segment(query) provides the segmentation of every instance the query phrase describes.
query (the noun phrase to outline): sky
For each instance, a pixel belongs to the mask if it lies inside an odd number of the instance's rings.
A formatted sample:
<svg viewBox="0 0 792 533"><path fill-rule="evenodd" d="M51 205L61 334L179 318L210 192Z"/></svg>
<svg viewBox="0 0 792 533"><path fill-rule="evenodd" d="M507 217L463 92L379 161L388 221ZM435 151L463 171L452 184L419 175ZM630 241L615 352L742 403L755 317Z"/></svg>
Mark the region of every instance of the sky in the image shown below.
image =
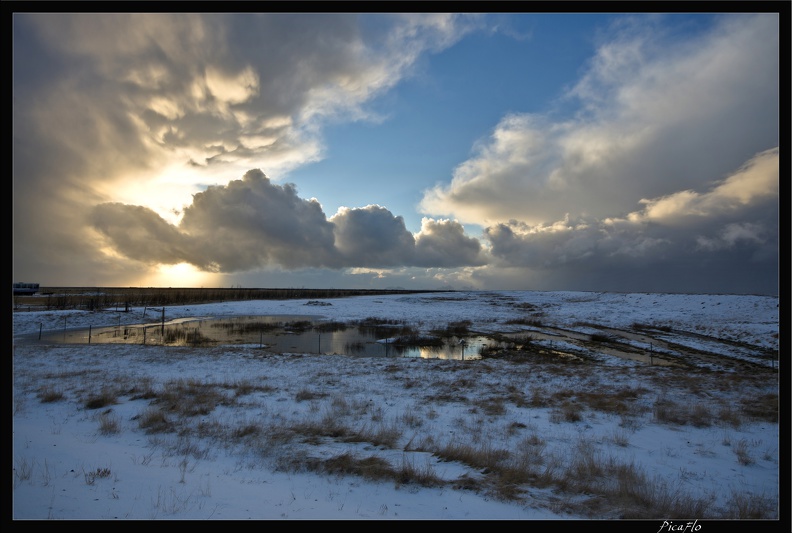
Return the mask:
<svg viewBox="0 0 792 533"><path fill-rule="evenodd" d="M379 13L12 13L13 280L53 286L311 287L353 288L575 290L779 294L779 39L780 13Z"/></svg>
<svg viewBox="0 0 792 533"><path fill-rule="evenodd" d="M788 473L788 443L778 423L744 416L742 407L761 398L780 394L776 364L763 357L763 349L779 354L778 296L514 291L463 291L322 299L319 307L304 299L250 301L166 307L168 319L211 317L320 314L326 320L350 322L376 317L410 325L425 334L459 320L470 320L471 331L498 333L552 331L556 340L534 339L535 347L588 355L587 363L512 362L497 357L477 360L273 353L250 344L197 348L131 344L53 344L22 339L22 335L71 327L148 324L158 322L143 310L37 311L21 306L13 312L12 404L13 408L11 513L11 520L494 520L554 520L617 519L629 511L659 532L665 519L680 525L695 517L706 531L710 519L738 518L739 508L761 511L755 527L779 530L778 519L789 525L789 508L781 506L781 471ZM443 481L436 486L282 467L285 463L318 464L340 457L385 461L397 470L404 464ZM555 480L547 486L510 477L523 492L511 502L494 496L474 481L502 468L525 469L527 463ZM655 355L690 362L695 368L678 369L608 354L606 346L561 339L564 331L582 339L606 331L629 349L645 353L652 341ZM667 514L632 508L600 482L584 488L576 484L594 477L598 469L630 488L630 473L643 475L637 491L647 501L671 503ZM457 461L447 458L454 445L498 460L495 468L483 468L461 452ZM161 408L172 429L163 431L143 423ZM578 420L563 417L560 404L574 392ZM189 411L172 407L166 392L179 390ZM115 402L93 409L85 407L93 397L113 397ZM541 327L508 324L526 316L540 317ZM665 420L657 414L665 407L680 418ZM636 332L635 322L656 328ZM321 439L307 428L324 427ZM622 411L612 405L626 399Z"/></svg>

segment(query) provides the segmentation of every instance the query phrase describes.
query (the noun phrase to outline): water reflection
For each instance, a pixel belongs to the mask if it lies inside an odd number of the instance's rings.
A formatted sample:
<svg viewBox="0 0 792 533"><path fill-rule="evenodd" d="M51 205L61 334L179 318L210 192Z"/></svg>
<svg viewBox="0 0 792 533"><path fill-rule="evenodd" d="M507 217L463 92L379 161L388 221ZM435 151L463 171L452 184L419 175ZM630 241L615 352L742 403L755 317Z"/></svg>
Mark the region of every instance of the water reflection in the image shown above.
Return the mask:
<svg viewBox="0 0 792 533"><path fill-rule="evenodd" d="M82 344L91 343L113 343L174 346L192 346L241 345L252 346L273 353L317 354L328 355L340 354L365 357L401 357L458 360L475 360L498 355L501 350L531 350L532 342L538 341L539 353L555 357L580 359L580 355L560 346L569 343L585 343L591 334L551 328L545 330L484 336L467 336L450 328L429 336L419 336L414 328L396 320L370 319L348 323L329 321L316 315L253 315L217 318L213 317L178 318L167 322L110 326L85 329L66 329L22 336L20 340L29 342ZM600 343L595 350L600 353L646 363L653 366L680 365L677 360L635 348L610 346Z"/></svg>
<svg viewBox="0 0 792 533"><path fill-rule="evenodd" d="M293 315L276 315L272 316L240 316L219 318L201 317L174 320L168 322L113 326L45 333L40 336L41 342L60 343L117 343L151 345L180 346L251 345L275 353L341 354L371 357L406 357L463 360L481 359L479 351L482 347L496 345L497 341L481 336L462 338L454 336L416 338L409 327L400 323L367 323L349 324L327 321L315 316Z"/></svg>

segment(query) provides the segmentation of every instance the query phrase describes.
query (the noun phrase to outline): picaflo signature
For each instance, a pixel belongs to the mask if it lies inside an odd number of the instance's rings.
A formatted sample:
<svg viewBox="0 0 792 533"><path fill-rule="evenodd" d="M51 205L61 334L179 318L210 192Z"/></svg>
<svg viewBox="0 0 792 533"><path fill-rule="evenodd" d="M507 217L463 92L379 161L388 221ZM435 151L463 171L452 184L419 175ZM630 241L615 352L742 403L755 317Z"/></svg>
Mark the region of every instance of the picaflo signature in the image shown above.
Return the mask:
<svg viewBox="0 0 792 533"><path fill-rule="evenodd" d="M672 521L663 521L661 526L657 533L668 532L676 532L680 533L697 532L701 530L702 526L697 524L697 520L691 522L681 523L675 523Z"/></svg>

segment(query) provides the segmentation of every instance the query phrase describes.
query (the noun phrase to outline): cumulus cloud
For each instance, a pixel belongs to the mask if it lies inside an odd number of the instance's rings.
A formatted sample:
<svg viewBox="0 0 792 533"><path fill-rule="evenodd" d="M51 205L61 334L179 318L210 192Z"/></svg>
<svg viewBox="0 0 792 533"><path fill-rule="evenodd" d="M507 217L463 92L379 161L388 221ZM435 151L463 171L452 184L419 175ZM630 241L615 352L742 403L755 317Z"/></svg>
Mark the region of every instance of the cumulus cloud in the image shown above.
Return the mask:
<svg viewBox="0 0 792 533"><path fill-rule="evenodd" d="M360 15L356 14L22 13L13 15L13 65L14 87L13 126L15 170L14 252L15 269L43 280L54 262L63 266L59 278L82 280L84 272L107 272L82 281L104 280L135 265L138 275L153 261L180 255L207 270L248 268L276 257L285 264L343 264L328 239L334 238L325 219L309 231L297 223L302 241L290 258L275 234L267 234L267 244L278 249L265 251L215 241L218 250L211 258L189 239L217 237L198 225L195 207L177 236L160 225L176 225L197 194L218 199L220 190L207 191L207 184L226 184L252 168L265 168L273 179L280 179L290 170L325 157L322 129L329 121L380 120L366 105L408 75L420 55L448 47L474 28L477 16L449 14ZM118 261L114 250L95 245L92 225L128 253L141 253L139 261ZM136 242L134 231L117 223L129 216L140 218L141 227L161 238L160 244ZM311 217L313 206L297 202L305 216ZM106 204L94 212L92 221L85 216L98 204ZM200 216L211 217L208 207Z"/></svg>
<svg viewBox="0 0 792 533"><path fill-rule="evenodd" d="M410 264L414 253L415 241L411 233L406 230L402 217L395 217L388 209L374 205L370 205L363 208L352 209L342 208L329 220L335 225L336 245L340 253L354 266L365 267L381 267Z"/></svg>
<svg viewBox="0 0 792 533"><path fill-rule="evenodd" d="M600 218L625 215L642 198L667 197L720 178L755 154L778 146L778 16L762 14L753 16L722 18L712 31L693 41L661 34L652 27L623 26L615 29L601 45L581 80L565 97L578 103L581 111L570 119L554 120L552 115L513 113L504 117L489 137L480 142L473 157L457 166L450 183L427 190L421 203L422 212L435 216L453 216L462 222L486 226L514 219L534 225L560 220L565 215Z"/></svg>
<svg viewBox="0 0 792 533"><path fill-rule="evenodd" d="M333 122L381 119L368 104L406 78L422 55L449 47L478 25L478 16L445 14L338 15L254 14L31 14L15 14L13 23L14 276L44 280L55 263L74 285L119 284L119 280L139 279L149 266L187 262L206 272L227 273L301 269L309 279L329 279L323 269L348 270L356 276L416 283L418 278L442 284L477 287L626 290L631 282L637 290L739 287L740 277L766 277L765 292L772 292L778 269L779 63L778 18L774 13L716 17L710 30L682 38L652 25L650 16L608 30L578 82L561 99L579 111L572 116L514 111L505 115L446 182L426 191L419 207L426 216L418 233L409 233L402 218L379 204L341 208L329 219L317 199L300 199L295 185L277 183L291 170L324 157L323 127ZM483 240L466 235L463 223L485 227ZM652 278L677 278L676 283L651 285Z"/></svg>
<svg viewBox="0 0 792 533"><path fill-rule="evenodd" d="M422 220L422 227L416 238L416 258L414 265L428 267L445 267L478 266L486 264L487 260L479 240L466 235L463 227L457 220L435 220L425 217Z"/></svg>
<svg viewBox="0 0 792 533"><path fill-rule="evenodd" d="M94 229L103 235L113 250L127 257L153 264L189 263L205 271L226 273L247 271L274 266L289 268L332 268L445 267L483 264L480 242L466 235L458 222L424 219L422 230L416 237L406 230L403 219L382 206L372 205L361 208L342 208L328 220L317 199L300 199L293 184L274 185L260 169L254 169L225 186L212 186L194 196L192 204L186 207L179 226L172 225L148 208L117 203L102 203L94 209L91 219Z"/></svg>
<svg viewBox="0 0 792 533"><path fill-rule="evenodd" d="M140 206L132 206L119 203L106 203L95 206L90 220L96 229L107 236L117 250L122 251L124 255L146 263L176 264L188 257L192 263L200 262L195 253L199 248L191 238L183 234L150 209Z"/></svg>
<svg viewBox="0 0 792 533"><path fill-rule="evenodd" d="M420 206L424 214L456 216L461 222L482 225L494 261L490 269L471 273L470 280L517 279L521 275L540 286L556 288L589 287L627 287L631 277L637 287L641 276L667 280L654 285L705 289L717 282L733 288L748 286L759 278L770 293L777 282L779 162L778 140L778 16L762 14L754 16L718 18L711 31L696 39L675 39L648 24L621 21L601 44L581 79L564 97L580 104L578 114L560 121L551 114L512 113L501 119L490 136L478 142L473 157L457 166L450 182L426 190Z"/></svg>
<svg viewBox="0 0 792 533"><path fill-rule="evenodd" d="M524 222L513 220L488 227L485 232L492 244L492 254L511 265L520 265L538 268L550 268L572 261L588 261L595 255L606 261L608 257L621 261L626 257L654 259L657 249L672 256L684 253L692 238L699 243L698 249L721 249L740 240L764 244L777 230L777 206L779 167L778 150L774 149L759 154L725 179L712 185L709 191L701 193L690 190L661 198L640 200L647 206L622 218L590 219L573 219L567 214L563 220L550 224L531 225ZM717 234L718 246L710 235ZM748 221L734 222L735 218Z"/></svg>
<svg viewBox="0 0 792 533"><path fill-rule="evenodd" d="M554 223L533 225L514 220L488 227L484 232L491 245L491 253L502 268L518 267L577 283L597 282L605 286L607 276L619 272L642 273L656 276L670 286L676 272L678 286L689 285L694 291L697 283L701 290L715 282L728 283L734 290L757 282L752 277L764 277L763 285L771 289L778 281L778 151L774 149L757 155L728 177L711 185L708 191L700 192L689 190L667 197L641 200L645 207L622 218L588 219L567 217Z"/></svg>

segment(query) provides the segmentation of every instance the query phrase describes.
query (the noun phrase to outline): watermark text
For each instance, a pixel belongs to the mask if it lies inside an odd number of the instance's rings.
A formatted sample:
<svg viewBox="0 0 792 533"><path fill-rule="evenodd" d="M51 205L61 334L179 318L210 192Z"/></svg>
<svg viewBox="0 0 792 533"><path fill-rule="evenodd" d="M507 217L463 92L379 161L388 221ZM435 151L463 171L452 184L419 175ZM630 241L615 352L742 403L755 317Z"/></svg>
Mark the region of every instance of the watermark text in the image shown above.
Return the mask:
<svg viewBox="0 0 792 533"><path fill-rule="evenodd" d="M701 530L702 526L697 524L697 520L692 521L676 523L672 521L664 521L657 533L667 532L668 533L674 532L681 533L694 533Z"/></svg>

